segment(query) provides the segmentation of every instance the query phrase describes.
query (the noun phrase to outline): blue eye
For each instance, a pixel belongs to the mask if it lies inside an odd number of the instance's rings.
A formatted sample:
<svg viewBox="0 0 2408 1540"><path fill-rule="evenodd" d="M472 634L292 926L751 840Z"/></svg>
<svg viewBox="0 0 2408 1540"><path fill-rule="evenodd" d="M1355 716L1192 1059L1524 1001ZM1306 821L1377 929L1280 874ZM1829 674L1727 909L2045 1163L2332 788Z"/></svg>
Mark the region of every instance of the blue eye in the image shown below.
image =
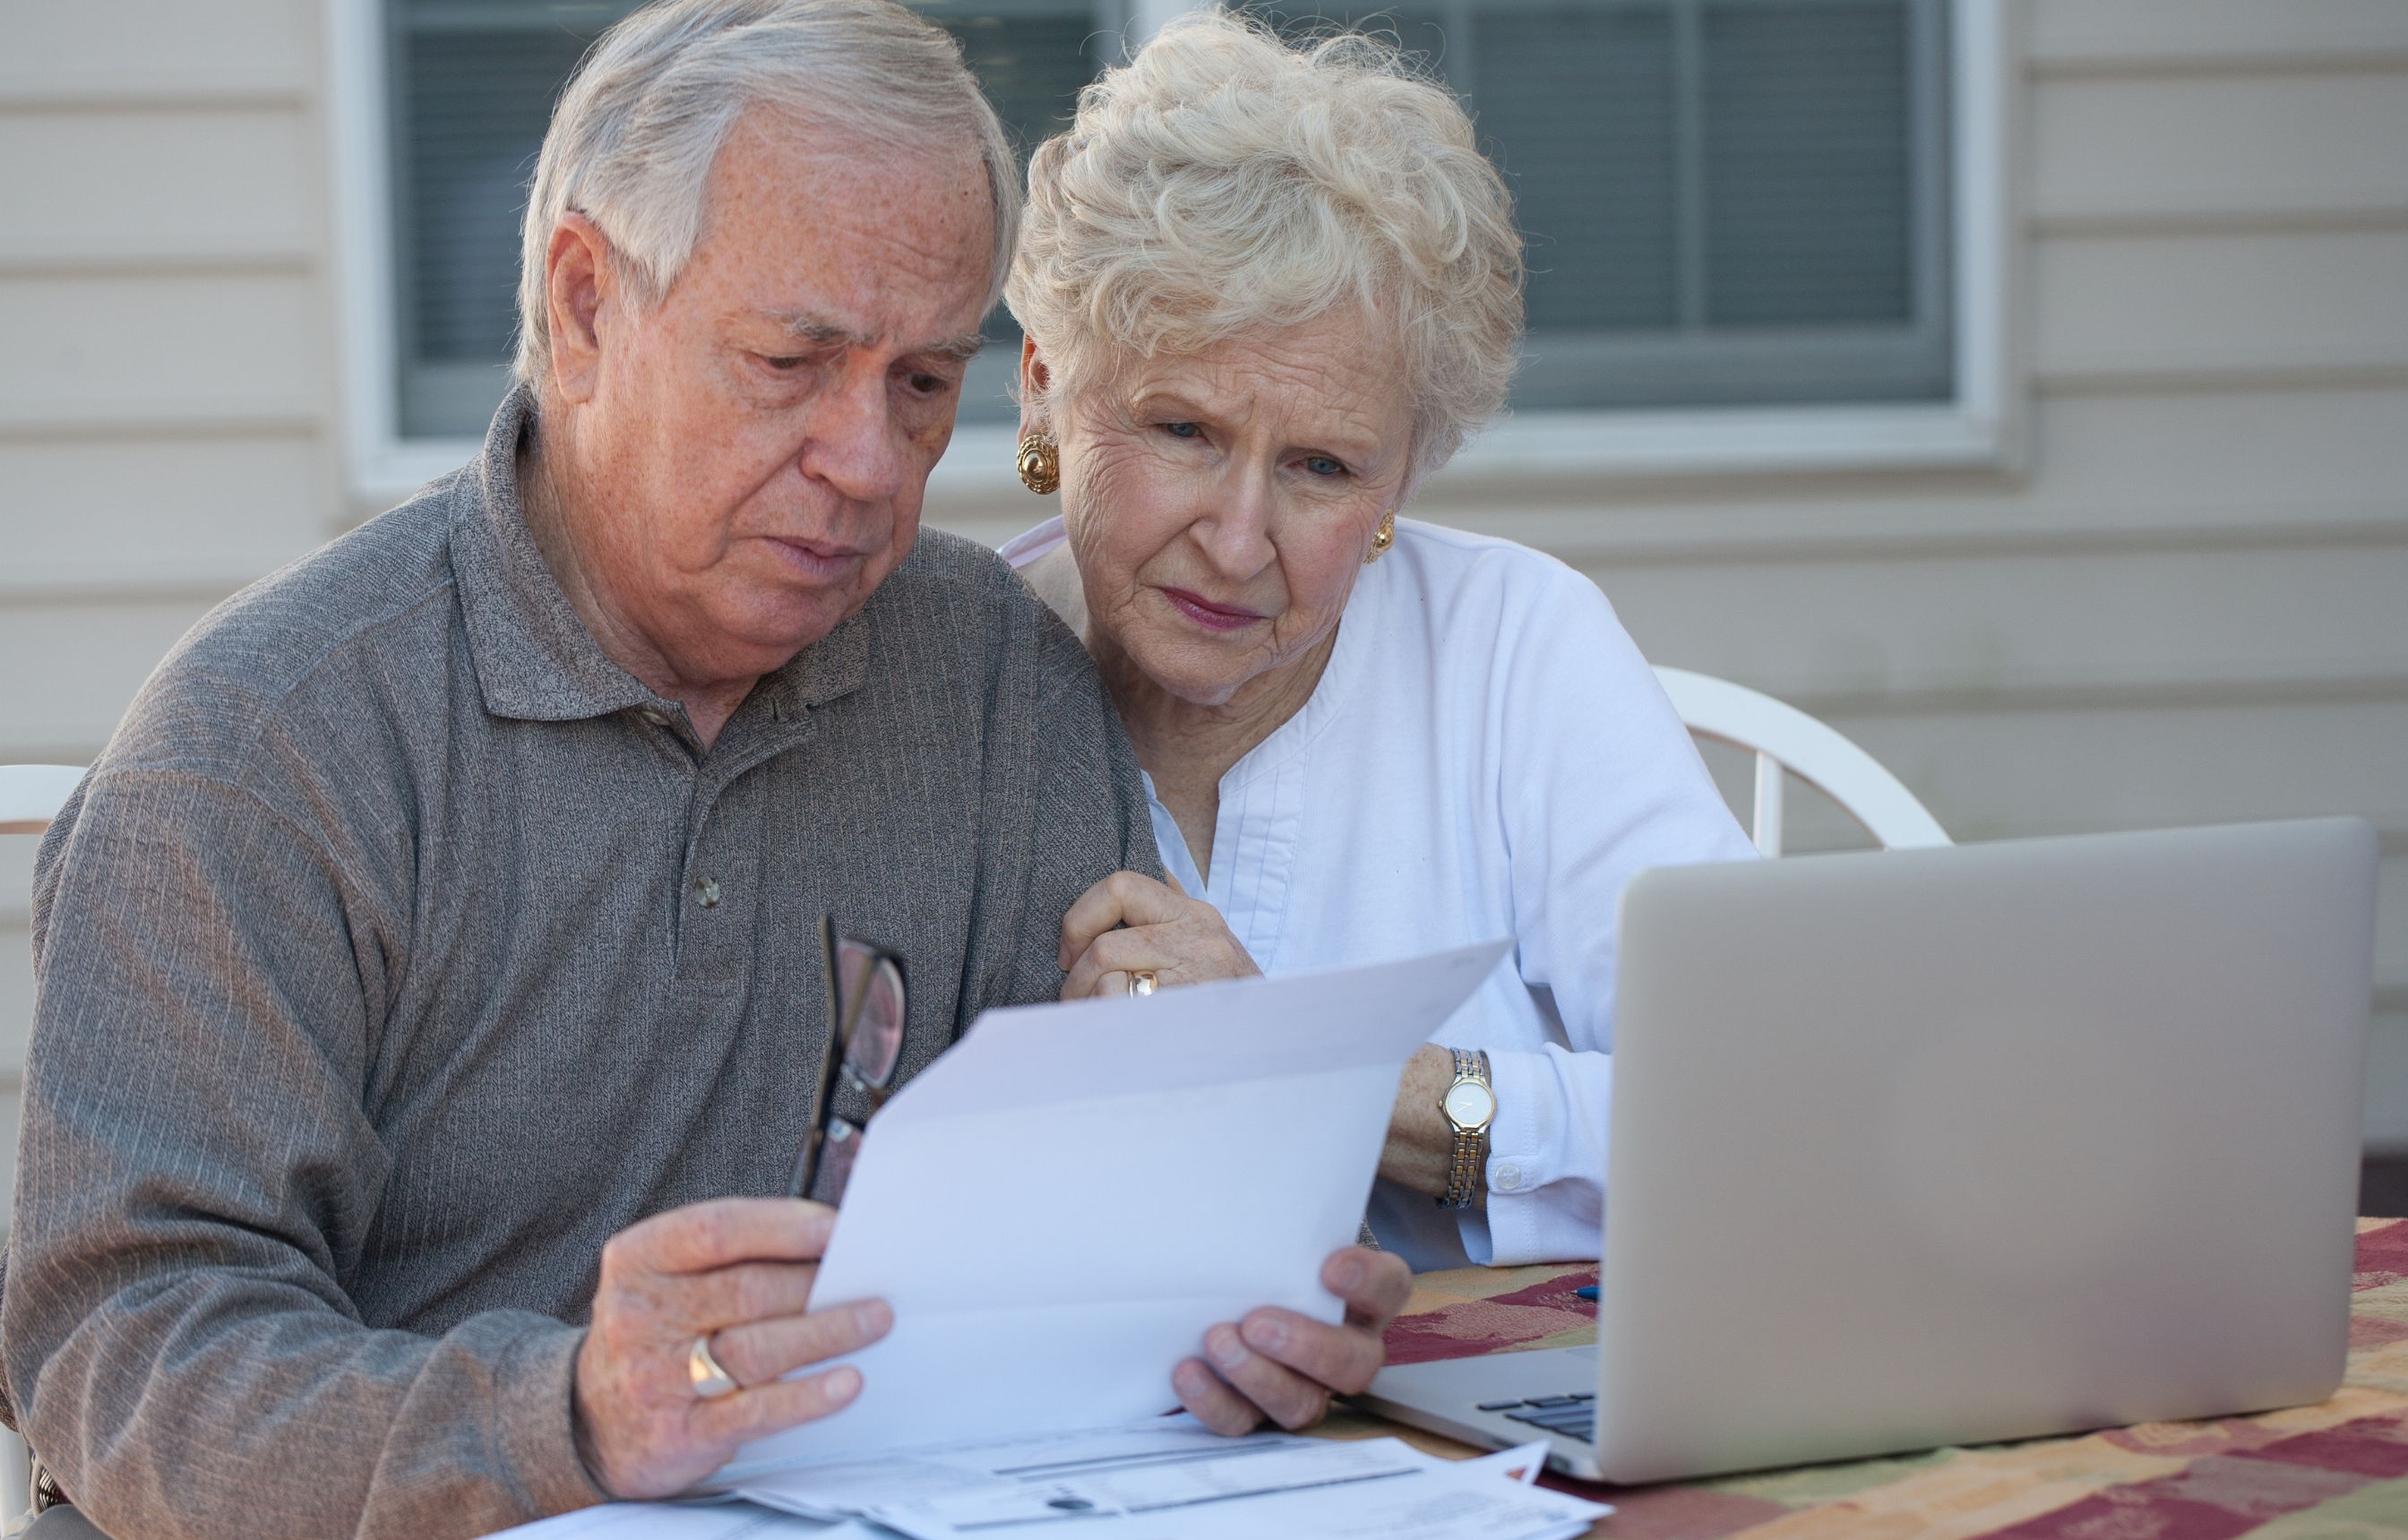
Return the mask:
<svg viewBox="0 0 2408 1540"><path fill-rule="evenodd" d="M1200 435L1199 425L1191 422L1175 422L1164 425L1165 429L1176 437L1186 439L1194 439Z"/></svg>
<svg viewBox="0 0 2408 1540"><path fill-rule="evenodd" d="M1304 463L1307 469L1316 477L1330 477L1343 474L1345 468L1340 462L1326 456L1311 456Z"/></svg>

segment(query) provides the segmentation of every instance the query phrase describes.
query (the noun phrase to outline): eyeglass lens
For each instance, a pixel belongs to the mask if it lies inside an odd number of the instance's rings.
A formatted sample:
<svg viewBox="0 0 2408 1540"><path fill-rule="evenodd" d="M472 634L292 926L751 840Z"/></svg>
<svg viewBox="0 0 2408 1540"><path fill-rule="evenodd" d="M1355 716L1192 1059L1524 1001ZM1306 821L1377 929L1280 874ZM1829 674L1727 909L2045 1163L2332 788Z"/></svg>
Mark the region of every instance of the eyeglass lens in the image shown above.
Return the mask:
<svg viewBox="0 0 2408 1540"><path fill-rule="evenodd" d="M905 993L903 976L892 957L851 937L838 941L838 1003L844 1027L844 1070L867 1089L882 1090L892 1079L899 1056L905 1023Z"/></svg>

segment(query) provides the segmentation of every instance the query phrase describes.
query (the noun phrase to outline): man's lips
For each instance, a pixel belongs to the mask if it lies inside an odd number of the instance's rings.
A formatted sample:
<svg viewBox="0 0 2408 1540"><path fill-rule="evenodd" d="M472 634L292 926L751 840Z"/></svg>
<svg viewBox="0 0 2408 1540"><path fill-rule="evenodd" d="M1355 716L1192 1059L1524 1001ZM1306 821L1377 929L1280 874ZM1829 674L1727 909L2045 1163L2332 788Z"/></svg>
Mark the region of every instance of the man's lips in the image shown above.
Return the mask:
<svg viewBox="0 0 2408 1540"><path fill-rule="evenodd" d="M1241 607L1216 604L1194 593L1178 588L1163 587L1157 590L1186 617L1208 629L1226 632L1245 628L1265 619L1261 614Z"/></svg>
<svg viewBox="0 0 2408 1540"><path fill-rule="evenodd" d="M802 539L772 537L766 542L793 575L810 581L828 582L845 578L863 561L867 553L830 542Z"/></svg>

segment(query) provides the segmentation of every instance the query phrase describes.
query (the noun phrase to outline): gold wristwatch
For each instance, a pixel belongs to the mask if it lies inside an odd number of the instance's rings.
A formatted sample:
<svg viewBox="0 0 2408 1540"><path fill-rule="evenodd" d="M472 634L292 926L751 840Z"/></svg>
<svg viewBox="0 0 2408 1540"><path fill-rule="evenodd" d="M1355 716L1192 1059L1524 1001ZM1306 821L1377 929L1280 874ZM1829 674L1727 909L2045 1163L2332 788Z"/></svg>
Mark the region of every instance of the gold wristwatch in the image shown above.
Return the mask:
<svg viewBox="0 0 2408 1540"><path fill-rule="evenodd" d="M1435 1201L1442 1207L1460 1209L1469 1207L1482 1187L1487 1133L1498 1108L1489 1079L1490 1068L1485 1051L1451 1049L1455 1077L1440 1099L1440 1111L1454 1130L1455 1138L1447 1192Z"/></svg>

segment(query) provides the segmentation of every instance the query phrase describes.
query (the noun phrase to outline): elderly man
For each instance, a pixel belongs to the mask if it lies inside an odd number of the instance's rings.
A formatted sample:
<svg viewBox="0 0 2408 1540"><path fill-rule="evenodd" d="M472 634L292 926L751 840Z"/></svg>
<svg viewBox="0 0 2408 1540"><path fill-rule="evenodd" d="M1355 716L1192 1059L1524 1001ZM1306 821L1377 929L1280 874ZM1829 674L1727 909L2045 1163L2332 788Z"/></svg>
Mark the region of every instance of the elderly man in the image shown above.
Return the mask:
<svg viewBox="0 0 2408 1540"><path fill-rule="evenodd" d="M905 953L912 973L904 1067L925 1064L985 1006L1051 998L1099 925L1063 916L1098 878L1158 868L1135 764L1078 642L986 552L916 529L924 480L947 443L962 373L1001 273L1018 209L1008 147L947 38L883 0L681 0L632 16L601 44L562 102L543 151L526 228L521 377L476 464L217 610L163 664L41 850L35 907L39 992L4 1317L7 1380L31 1442L90 1521L122 1536L469 1535L603 1499L678 1491L749 1439L841 1409L860 1385L850 1368L781 1378L885 1331L882 1304L806 1310L829 1210L781 1197L828 1037L814 922L824 913ZM1218 1428L1306 1419L1377 1365L1377 1327L1405 1292L1395 1260L1349 1250L1325 1274L1352 1309L1343 1329L1261 1311L1173 1374L1180 1397ZM1039 1205L1050 1155L1021 1149ZM697 1344L738 1389L693 1371Z"/></svg>

